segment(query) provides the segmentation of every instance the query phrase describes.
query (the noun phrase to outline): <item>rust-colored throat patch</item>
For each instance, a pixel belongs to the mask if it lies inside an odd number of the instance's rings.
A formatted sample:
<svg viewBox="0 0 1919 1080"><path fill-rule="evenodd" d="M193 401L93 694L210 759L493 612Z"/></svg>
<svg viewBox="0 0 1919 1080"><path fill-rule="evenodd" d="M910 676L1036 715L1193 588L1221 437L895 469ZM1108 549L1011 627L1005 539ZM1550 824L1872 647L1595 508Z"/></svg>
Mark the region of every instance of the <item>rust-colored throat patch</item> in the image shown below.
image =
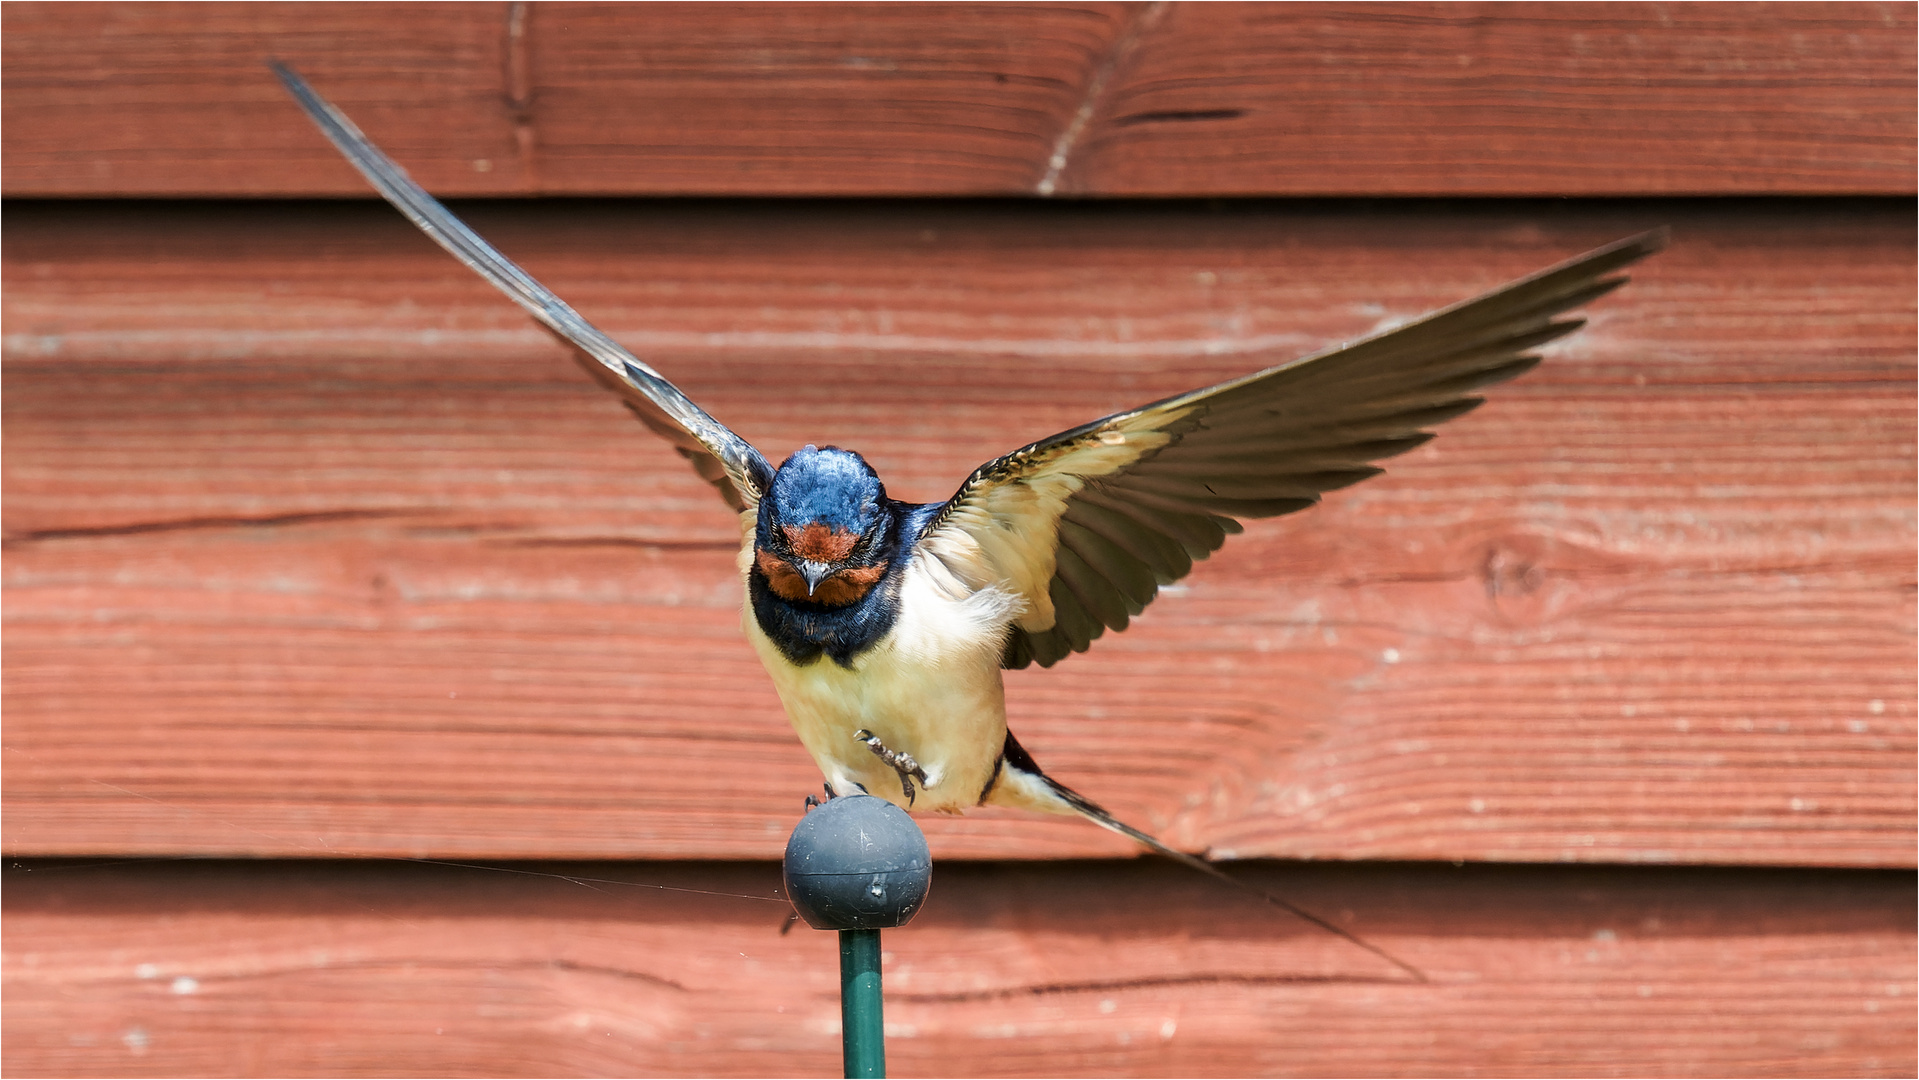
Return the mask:
<svg viewBox="0 0 1919 1080"><path fill-rule="evenodd" d="M839 568L810 591L804 578L796 568L784 558L764 549L758 549L754 560L774 594L786 600L837 607L852 604L864 598L884 574L885 565ZM824 524L815 522L804 526L787 526L782 529L794 555L800 559L829 564L844 561L858 544L859 535L851 530L831 530Z"/></svg>

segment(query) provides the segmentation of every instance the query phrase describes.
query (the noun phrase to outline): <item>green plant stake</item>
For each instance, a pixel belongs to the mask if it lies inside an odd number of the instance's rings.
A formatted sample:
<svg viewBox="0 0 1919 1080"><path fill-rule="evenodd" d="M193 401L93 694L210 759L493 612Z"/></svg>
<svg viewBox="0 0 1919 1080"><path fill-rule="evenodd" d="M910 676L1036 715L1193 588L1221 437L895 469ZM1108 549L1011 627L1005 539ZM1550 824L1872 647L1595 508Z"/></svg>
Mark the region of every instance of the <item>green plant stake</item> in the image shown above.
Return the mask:
<svg viewBox="0 0 1919 1080"><path fill-rule="evenodd" d="M885 1055L882 986L880 966L881 931L870 929L844 929L839 932L844 1056L844 1075L849 1078L876 1078L885 1076Z"/></svg>

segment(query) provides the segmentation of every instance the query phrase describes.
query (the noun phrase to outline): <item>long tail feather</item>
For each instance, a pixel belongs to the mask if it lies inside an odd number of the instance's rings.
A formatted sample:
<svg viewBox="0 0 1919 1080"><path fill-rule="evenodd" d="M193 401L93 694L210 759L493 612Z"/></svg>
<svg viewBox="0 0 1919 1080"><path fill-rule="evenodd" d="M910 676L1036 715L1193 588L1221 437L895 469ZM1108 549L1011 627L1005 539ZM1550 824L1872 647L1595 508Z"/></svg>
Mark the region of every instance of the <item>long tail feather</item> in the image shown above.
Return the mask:
<svg viewBox="0 0 1919 1080"><path fill-rule="evenodd" d="M1336 936L1400 969L1420 983L1431 982L1423 971L1374 944L1316 914L1273 894L1230 876L1214 864L1171 847L1155 837L1120 821L1099 805L1034 769L1034 773L1060 798L1086 819L1104 828L1127 837L1158 854L1257 897L1269 904L1311 925Z"/></svg>

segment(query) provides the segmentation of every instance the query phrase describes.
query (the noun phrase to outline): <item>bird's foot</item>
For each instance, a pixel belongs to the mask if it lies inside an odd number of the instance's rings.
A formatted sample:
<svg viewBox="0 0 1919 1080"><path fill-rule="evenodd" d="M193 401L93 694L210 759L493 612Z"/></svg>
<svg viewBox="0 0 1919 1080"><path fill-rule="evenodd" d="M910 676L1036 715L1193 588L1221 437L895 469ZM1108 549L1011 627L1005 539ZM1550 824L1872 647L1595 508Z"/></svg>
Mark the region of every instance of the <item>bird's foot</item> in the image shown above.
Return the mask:
<svg viewBox="0 0 1919 1080"><path fill-rule="evenodd" d="M914 779L917 778L922 786L930 788L926 772L910 754L891 750L873 733L865 729L854 732L854 738L863 743L878 757L898 774L909 808L914 804L916 797Z"/></svg>

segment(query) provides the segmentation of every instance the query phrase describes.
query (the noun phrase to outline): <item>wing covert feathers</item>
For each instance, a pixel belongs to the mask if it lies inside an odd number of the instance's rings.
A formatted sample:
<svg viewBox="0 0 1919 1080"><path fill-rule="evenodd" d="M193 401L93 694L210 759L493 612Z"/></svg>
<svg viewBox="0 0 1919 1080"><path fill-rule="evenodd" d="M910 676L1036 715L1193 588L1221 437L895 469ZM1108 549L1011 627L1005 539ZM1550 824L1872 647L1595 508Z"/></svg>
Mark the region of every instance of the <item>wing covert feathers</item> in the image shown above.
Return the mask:
<svg viewBox="0 0 1919 1080"><path fill-rule="evenodd" d="M1664 247L1667 233L1661 230L1630 237L1393 330L1236 379L1097 420L1027 446L981 466L942 508L920 543L979 588L997 584L1021 595L1028 605L1006 645L1005 667L1046 666L1087 647L1108 628L1122 629L1153 597L1241 529L1238 520L1287 514L1315 504L1321 495L1380 473L1374 462L1411 450L1432 437L1430 428L1479 406L1476 390L1516 377L1539 362L1531 350L1574 331L1584 320L1556 318L1603 295L1627 281L1613 272Z"/></svg>
<svg viewBox="0 0 1919 1080"><path fill-rule="evenodd" d="M642 422L673 444L737 511L755 505L773 471L758 451L699 407L656 371L632 355L488 243L410 179L403 170L372 144L346 116L315 93L297 73L275 61L272 69L317 126L384 198L441 246L496 287L579 353L596 380L619 393Z"/></svg>

